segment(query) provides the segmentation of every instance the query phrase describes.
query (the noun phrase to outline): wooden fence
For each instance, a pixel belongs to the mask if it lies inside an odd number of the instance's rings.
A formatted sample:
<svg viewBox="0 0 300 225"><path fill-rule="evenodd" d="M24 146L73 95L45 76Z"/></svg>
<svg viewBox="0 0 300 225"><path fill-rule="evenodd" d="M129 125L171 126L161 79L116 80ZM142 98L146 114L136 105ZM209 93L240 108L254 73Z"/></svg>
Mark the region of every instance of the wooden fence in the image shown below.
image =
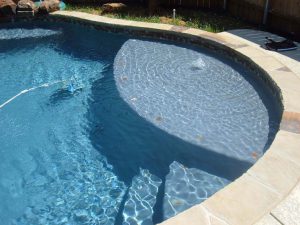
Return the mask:
<svg viewBox="0 0 300 225"><path fill-rule="evenodd" d="M266 0L161 0L159 2L165 5L176 7L180 6L184 7L201 8L205 8L215 10L221 10L225 9L227 11L232 15L248 22L256 24L263 24L264 12L265 8ZM292 34L298 39L300 39L300 0L269 0L269 6L265 26L270 29L287 34Z"/></svg>
<svg viewBox="0 0 300 225"><path fill-rule="evenodd" d="M259 10L263 11L265 6L266 0L162 0L158 2L172 6L177 5L175 6L192 7L206 8L217 9L222 9L225 3L228 9L236 14L241 14L246 12L248 14L257 13L253 10ZM300 18L300 0L269 0L269 13L276 13L284 16Z"/></svg>
<svg viewBox="0 0 300 225"><path fill-rule="evenodd" d="M263 24L264 12L265 4L267 0L155 0L160 4L170 7L187 7L195 9L200 8L204 8L214 10L224 10L224 3L226 2L226 10L232 15L236 17L254 24ZM265 25L268 29L287 34L293 33L296 38L300 41L300 0L269 0L269 8ZM87 4L91 3L95 4L100 5L106 2L126 2L145 3L149 0L64 0L68 3L82 3Z"/></svg>

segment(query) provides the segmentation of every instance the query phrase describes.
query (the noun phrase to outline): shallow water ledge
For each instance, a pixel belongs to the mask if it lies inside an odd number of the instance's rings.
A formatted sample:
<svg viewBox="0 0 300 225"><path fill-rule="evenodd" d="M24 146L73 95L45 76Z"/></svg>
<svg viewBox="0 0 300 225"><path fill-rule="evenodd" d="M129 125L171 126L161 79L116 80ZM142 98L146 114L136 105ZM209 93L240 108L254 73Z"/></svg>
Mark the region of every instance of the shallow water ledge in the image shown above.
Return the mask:
<svg viewBox="0 0 300 225"><path fill-rule="evenodd" d="M277 52L271 54L257 45L239 37L225 32L217 34L211 33L196 29L162 24L156 24L115 19L78 12L55 12L46 20L62 20L70 22L80 23L111 32L122 32L131 34L172 40L204 46L219 52L244 64L251 69L255 71L258 76L265 81L266 85L283 105L283 115L280 128L270 148L260 160L242 176L202 203L193 207L162 223L163 225L172 224L187 224L191 225L220 224L240 225L265 224L264 221L278 221L280 210L275 209L287 198L300 179L300 100L300 69L296 70L289 65L295 65L292 58L284 57L276 57ZM299 62L296 62L297 68L300 68Z"/></svg>

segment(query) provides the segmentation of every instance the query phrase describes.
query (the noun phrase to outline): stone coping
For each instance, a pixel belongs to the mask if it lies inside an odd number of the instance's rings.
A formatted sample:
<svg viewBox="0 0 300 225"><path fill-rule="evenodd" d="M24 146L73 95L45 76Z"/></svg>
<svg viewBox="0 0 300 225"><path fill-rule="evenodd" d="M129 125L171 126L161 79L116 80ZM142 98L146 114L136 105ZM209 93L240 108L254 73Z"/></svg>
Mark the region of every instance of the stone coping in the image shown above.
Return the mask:
<svg viewBox="0 0 300 225"><path fill-rule="evenodd" d="M234 57L241 57L251 69L259 68L264 73L262 78L269 84L274 93L279 99L283 106L283 114L280 129L268 151L243 175L203 202L160 224L163 225L225 225L276 224L280 224L272 212L290 193L299 182L300 177L300 70L291 70L288 58L275 57L280 53L270 53L246 40L231 34L227 36L226 32L216 34L196 29L163 24L158 24L115 19L80 12L60 11L51 14L49 18L80 22L101 27L98 29L117 32L133 33L138 35L159 37L172 40L183 41L208 47ZM299 63L295 64L300 68Z"/></svg>

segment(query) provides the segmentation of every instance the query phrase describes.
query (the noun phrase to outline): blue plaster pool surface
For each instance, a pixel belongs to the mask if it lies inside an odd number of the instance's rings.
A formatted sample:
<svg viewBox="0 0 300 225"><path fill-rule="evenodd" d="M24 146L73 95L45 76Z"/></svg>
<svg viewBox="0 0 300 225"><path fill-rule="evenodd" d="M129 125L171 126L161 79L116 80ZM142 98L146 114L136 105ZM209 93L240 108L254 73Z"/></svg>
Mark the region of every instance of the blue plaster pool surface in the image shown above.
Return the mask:
<svg viewBox="0 0 300 225"><path fill-rule="evenodd" d="M280 112L276 102L260 81L252 78L253 74L242 66L204 49L181 45L101 32L76 25L57 23L52 25L38 22L32 24L0 25L0 197L0 224L152 224L160 222L204 200L242 174L261 156L271 142L277 130Z"/></svg>
<svg viewBox="0 0 300 225"><path fill-rule="evenodd" d="M44 29L38 28L32 29L17 28L13 29L5 29L1 30L0 39L1 40L11 40L15 39L34 38L38 38L57 35L61 34L62 33L58 30Z"/></svg>

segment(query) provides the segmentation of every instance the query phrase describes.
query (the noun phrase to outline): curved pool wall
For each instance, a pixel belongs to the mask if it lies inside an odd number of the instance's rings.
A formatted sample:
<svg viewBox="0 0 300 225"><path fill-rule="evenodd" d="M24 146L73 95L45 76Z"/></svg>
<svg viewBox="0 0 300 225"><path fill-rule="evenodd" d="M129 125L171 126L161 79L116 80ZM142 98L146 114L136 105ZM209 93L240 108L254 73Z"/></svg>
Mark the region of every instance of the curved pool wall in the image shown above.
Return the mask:
<svg viewBox="0 0 300 225"><path fill-rule="evenodd" d="M162 204L163 201L168 201L169 196L162 196L163 189L169 190L172 194L172 188L177 181L171 178L177 178L176 173L183 178L183 182L180 184L191 185L190 194L195 187L199 187L201 183L188 182L184 180L189 178L190 174L199 174L199 177L203 176L202 181L206 178L217 181L215 186L210 188L199 195L199 202L189 203L189 197L185 194L181 199L177 195L175 204L182 205L186 208L178 209L181 211L193 205L201 202L226 184L239 176L251 166L254 160L249 162L241 160L200 147L197 143L192 144L175 137L167 132L161 131L165 129L156 125L154 126L146 120L136 116L136 111L121 99L117 101L116 105L109 104L110 101L117 98L119 94L117 86L113 77L113 68L104 63L98 66L92 64L84 68L89 71L89 67L96 68L104 74L97 78L93 78L93 72L89 73L91 83L85 84L86 87L90 85L89 92L85 93L84 97L81 96L79 100L85 102L89 105L89 111L74 115L73 121L77 120L82 122L81 117L88 119L84 123L88 124L86 129L91 143L86 143L84 147L97 149L101 154L100 156L92 150L86 164L85 171L88 175L90 171L89 165L95 164L95 170L103 171L109 180L107 184L112 186L109 182L115 182L114 185L118 187L116 191L118 195L113 195L115 200L119 203L123 211L112 215L119 221L126 217L129 222L131 213L130 208L138 201L128 201L131 199L139 198L144 195L143 192L139 194L136 190L141 190L151 194L149 190L149 186L141 187L138 182L144 180L154 187L159 187L161 191L153 189L153 196L158 195L155 203L149 204L148 212L154 209L154 222L160 222L165 215L161 215L161 207L167 208L173 204ZM146 130L148 134L142 134L141 140L135 139L134 135L131 136L134 142L142 144L140 140L144 141L148 139L154 140L155 144L149 143L148 150L146 147L142 153L138 144L132 154L128 154L124 146L128 147L122 138L123 135L127 135L128 130L115 134L116 129L124 124L133 125L138 125L141 130ZM99 57L99 52L81 52L81 47L86 48L89 46L81 46L74 42L71 37L63 51L75 58L90 61L94 56ZM238 56L234 58L253 70L267 83L267 86L274 95L280 106L280 96L276 86L260 69L249 61ZM58 105L62 102L69 99L68 93L55 91L55 86L52 94L51 90L47 90L46 96L50 94L49 104ZM66 154L71 154L67 157L62 157L64 164L71 158L82 150L77 147L73 148L77 151L71 151L66 147L71 143L65 143L61 140L56 141L64 146ZM108 55L116 55L124 44L127 38L119 42L115 50L99 48L104 52L100 53L106 57ZM70 130L81 130L81 124L63 128L59 132L59 139L69 138L64 136ZM102 34L101 37L97 36L99 42L95 42L90 39L82 38L90 41L90 47L96 45L100 46L102 41L113 41L114 39ZM151 168L147 168L147 166L157 162L157 158L153 158L153 154L159 156L166 161L161 163L162 167L158 168L156 164ZM79 219L84 219L86 212L79 207L76 212ZM129 166L121 162L130 160L133 160L132 167L129 171L123 169ZM265 151L272 141L275 134L271 132L269 140L263 148ZM111 154L115 146L119 146L118 154L115 155ZM116 124L111 122L111 118L108 118L107 114L113 114ZM59 205L62 201L61 207L65 207L64 200L56 202L57 200L52 201ZM35 86L43 85L45 81L36 81ZM160 185L166 174L169 179L164 181L164 186ZM109 141L105 141L109 138L113 137L114 147ZM28 117L28 121L34 121L35 115ZM76 179L70 188L76 187L78 179ZM74 179L73 177L81 174L69 174L68 177ZM99 158L99 161L91 162L93 157ZM160 146L166 146L166 151L161 151ZM147 36L158 35L150 32L145 35ZM12 96L8 89L6 98ZM95 210L99 210L99 204L96 203ZM215 48L214 44L211 43L207 46ZM99 193L106 195L104 190L100 190ZM64 124L58 118L57 124ZM9 42L5 47L13 47ZM70 210L73 210L74 205L70 204ZM170 209L170 214L167 218L174 215ZM105 213L103 219L109 218ZM123 31L116 28L112 31ZM139 41L150 41L148 40L136 39ZM20 115L20 122L24 116ZM71 108L64 109L66 110L75 110ZM197 171L192 173L194 167ZM111 164L114 169L109 169ZM111 83L107 87L105 83ZM91 194L94 198L97 194ZM137 193L136 197L131 193ZM196 198L192 194L190 198ZM30 40L27 40L30 47ZM237 53L230 53L231 56ZM62 68L57 68L59 72ZM16 128L12 127L16 133ZM81 134L71 134L76 136ZM202 44L206 41L201 40ZM81 66L78 67L79 73ZM182 204L185 199L187 202ZM137 33L143 33L138 30ZM171 40L175 37L169 37ZM22 144L22 138L19 143ZM86 142L85 139L80 142ZM62 114L66 112L62 110ZM88 157L84 155L80 157ZM56 81L51 79L52 82ZM27 137L26 140L31 138Z"/></svg>

